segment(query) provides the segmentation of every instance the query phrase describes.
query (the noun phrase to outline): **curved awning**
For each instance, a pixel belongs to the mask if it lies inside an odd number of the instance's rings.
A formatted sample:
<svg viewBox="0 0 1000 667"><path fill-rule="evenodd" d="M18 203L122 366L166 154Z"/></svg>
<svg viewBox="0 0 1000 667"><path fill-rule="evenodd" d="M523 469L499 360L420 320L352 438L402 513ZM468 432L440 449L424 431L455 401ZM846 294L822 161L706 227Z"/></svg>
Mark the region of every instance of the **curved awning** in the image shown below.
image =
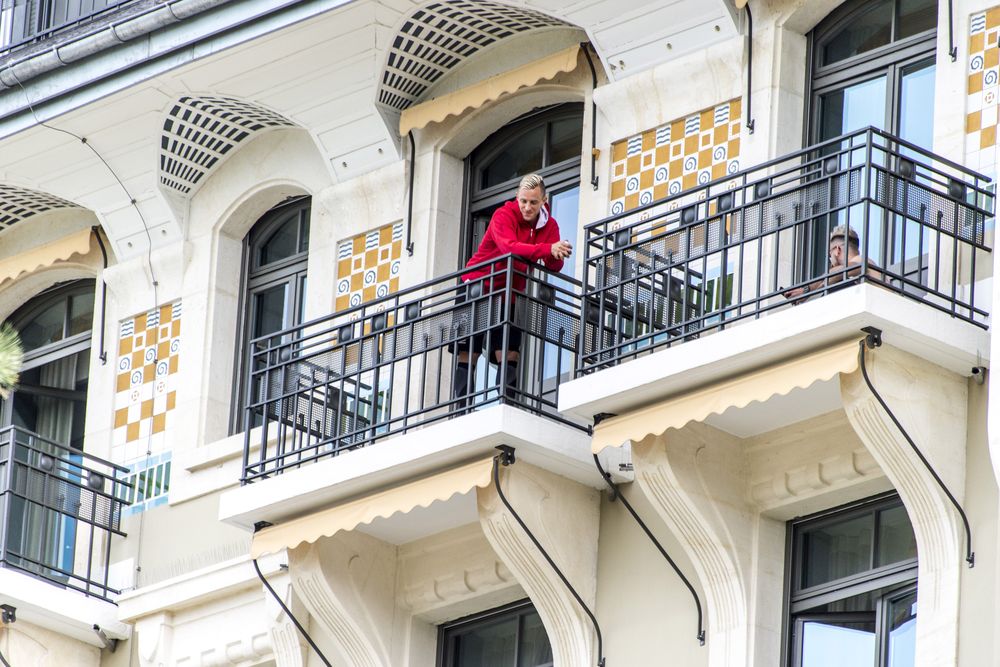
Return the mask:
<svg viewBox="0 0 1000 667"><path fill-rule="evenodd" d="M93 233L90 227L52 242L15 255L0 261L0 284L17 278L22 275L50 266L59 262L68 260L75 255L85 255L90 253Z"/></svg>
<svg viewBox="0 0 1000 667"><path fill-rule="evenodd" d="M421 128L432 122L440 122L451 116L457 116L469 109L477 108L504 95L555 77L559 74L575 70L578 64L580 45L574 45L568 48L544 58L487 79L459 90L410 107L402 111L400 118L400 135L404 136L412 130Z"/></svg>
<svg viewBox="0 0 1000 667"><path fill-rule="evenodd" d="M261 530L254 535L251 547L251 557L255 558L287 548L293 548L305 542L312 543L322 537L332 536L340 531L353 529L360 525L368 524L378 518L387 518L399 512L405 514L418 507L427 507L435 502L446 500L457 494L465 493L475 488L488 486L492 481L493 457L455 468L351 501L302 517Z"/></svg>
<svg viewBox="0 0 1000 667"><path fill-rule="evenodd" d="M701 421L713 414L720 414L731 407L741 408L755 401L763 402L774 396L784 395L798 388L806 388L818 381L831 379L838 374L854 372L858 365L858 342L854 340L824 350L760 369L726 381L666 399L654 404L603 421L594 428L592 449L595 454L610 446L620 446L629 441L639 441L650 435L659 435L672 428L680 428L692 421Z"/></svg>

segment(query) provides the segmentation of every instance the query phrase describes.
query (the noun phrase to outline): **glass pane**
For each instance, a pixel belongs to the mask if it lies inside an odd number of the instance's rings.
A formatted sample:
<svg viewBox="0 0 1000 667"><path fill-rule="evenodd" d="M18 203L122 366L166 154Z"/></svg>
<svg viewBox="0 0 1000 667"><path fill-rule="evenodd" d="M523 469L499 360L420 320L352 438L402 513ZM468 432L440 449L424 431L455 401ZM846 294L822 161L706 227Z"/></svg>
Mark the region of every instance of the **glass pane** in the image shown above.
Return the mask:
<svg viewBox="0 0 1000 667"><path fill-rule="evenodd" d="M521 135L509 144L489 163L482 170L481 188L488 188L539 170L543 165L543 147L545 139L545 126L539 126Z"/></svg>
<svg viewBox="0 0 1000 667"><path fill-rule="evenodd" d="M87 387L89 371L89 351L82 351L26 371L21 374L19 386L12 399L13 424L22 427L55 442L82 450Z"/></svg>
<svg viewBox="0 0 1000 667"><path fill-rule="evenodd" d="M879 541L876 560L876 567L916 558L917 552L914 533L904 506L899 506L879 512L878 519Z"/></svg>
<svg viewBox="0 0 1000 667"><path fill-rule="evenodd" d="M550 127L550 149L548 164L554 164L580 156L582 149L582 116L554 121Z"/></svg>
<svg viewBox="0 0 1000 667"><path fill-rule="evenodd" d="M308 250L309 244L309 237L310 225L309 210L302 211L301 219L302 217L299 233L299 251L304 252Z"/></svg>
<svg viewBox="0 0 1000 667"><path fill-rule="evenodd" d="M261 245L259 249L259 265L263 266L292 256L298 253L298 214L297 212L288 219L265 241Z"/></svg>
<svg viewBox="0 0 1000 667"><path fill-rule="evenodd" d="M288 284L281 284L254 294L252 330L254 338L283 329L286 325L285 315Z"/></svg>
<svg viewBox="0 0 1000 667"><path fill-rule="evenodd" d="M519 660L518 667L551 667L553 663L552 650L546 633L539 616L536 612L531 612L523 617L522 635L520 639Z"/></svg>
<svg viewBox="0 0 1000 667"><path fill-rule="evenodd" d="M898 14L897 35L896 39L902 39L935 28L937 20L937 0L899 0Z"/></svg>
<svg viewBox="0 0 1000 667"><path fill-rule="evenodd" d="M551 212L559 227L561 238L570 241L574 249L574 253L579 252L577 241L577 232L579 212L579 201L580 189L578 185L570 189L552 195L550 199ZM571 276L575 276L575 254L565 261L562 273Z"/></svg>
<svg viewBox="0 0 1000 667"><path fill-rule="evenodd" d="M882 0L877 2L867 11L857 16L826 42L822 49L822 65L828 65L871 50L890 43L893 14L893 4L891 0Z"/></svg>
<svg viewBox="0 0 1000 667"><path fill-rule="evenodd" d="M903 597L893 601L889 604L888 623L889 638L887 667L912 667L915 663L915 646L916 612L917 600L915 591Z"/></svg>
<svg viewBox="0 0 1000 667"><path fill-rule="evenodd" d="M64 298L49 306L20 328L21 341L26 352L63 339L67 304Z"/></svg>
<svg viewBox="0 0 1000 667"><path fill-rule="evenodd" d="M899 133L901 138L920 147L931 150L933 141L933 122L935 66L932 62L918 65L903 71L900 92L900 106Z"/></svg>
<svg viewBox="0 0 1000 667"><path fill-rule="evenodd" d="M456 659L451 667L510 667L515 664L518 618L512 617L489 624L476 627L455 637Z"/></svg>
<svg viewBox="0 0 1000 667"><path fill-rule="evenodd" d="M821 96L820 103L820 141L829 139L869 126L883 128L885 124L886 106L886 79L885 76L856 84Z"/></svg>
<svg viewBox="0 0 1000 667"><path fill-rule="evenodd" d="M78 334L91 331L94 307L94 296L91 292L87 294L77 295L70 297L69 330L68 335L72 336Z"/></svg>
<svg viewBox="0 0 1000 667"><path fill-rule="evenodd" d="M840 622L835 620L807 621L802 624L802 652L801 667L826 667L865 666L874 664L876 646L875 623L873 618L871 621L846 621Z"/></svg>
<svg viewBox="0 0 1000 667"><path fill-rule="evenodd" d="M871 554L873 539L873 517L869 514L805 530L801 536L803 560L800 582L804 589L868 570L871 566Z"/></svg>

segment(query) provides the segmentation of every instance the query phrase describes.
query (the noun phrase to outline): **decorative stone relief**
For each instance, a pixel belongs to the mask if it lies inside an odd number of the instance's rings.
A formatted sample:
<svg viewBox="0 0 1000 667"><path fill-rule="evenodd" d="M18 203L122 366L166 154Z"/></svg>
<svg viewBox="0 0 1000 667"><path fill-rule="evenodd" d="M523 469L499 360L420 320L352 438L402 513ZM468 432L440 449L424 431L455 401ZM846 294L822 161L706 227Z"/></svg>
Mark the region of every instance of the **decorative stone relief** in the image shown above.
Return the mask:
<svg viewBox="0 0 1000 667"><path fill-rule="evenodd" d="M650 436L633 445L633 457L638 484L657 512L687 552L705 594L708 661L709 667L735 667L750 664L749 625L749 583L753 560L752 512L744 496L748 483L745 456L739 439L700 423L694 423L680 430L671 430L660 436Z"/></svg>
<svg viewBox="0 0 1000 667"><path fill-rule="evenodd" d="M509 501L539 541L543 545L585 602L593 609L596 594L597 546L599 527L599 496L597 491L522 462L501 470L501 484ZM480 521L487 540L524 588L539 614L551 642L555 664L569 666L596 664L596 637L591 621L500 500L495 487L477 489Z"/></svg>
<svg viewBox="0 0 1000 667"><path fill-rule="evenodd" d="M897 490L906 508L915 533L919 555L916 647L917 667L958 664L959 586L964 564L965 535L956 510L868 388L859 370L841 377L841 392L845 411L859 436ZM865 353L872 383L959 502L963 499L965 486L967 385L965 379L919 358L887 346Z"/></svg>
<svg viewBox="0 0 1000 667"><path fill-rule="evenodd" d="M690 188L739 171L740 164L741 99L734 99L613 143L611 149L610 211L613 216L679 193Z"/></svg>
<svg viewBox="0 0 1000 667"><path fill-rule="evenodd" d="M276 667L306 667L308 646L297 628L271 594L262 586L266 612L270 627L270 637ZM287 573L268 577L268 582L274 591L300 622L305 624L308 613L291 586L291 579Z"/></svg>
<svg viewBox="0 0 1000 667"><path fill-rule="evenodd" d="M396 575L396 558L393 546L357 531L343 531L332 537L323 538L314 544L307 543L289 551L289 571L294 591L321 630L336 643L346 663L355 667L390 667L390 652L395 603L394 586Z"/></svg>
<svg viewBox="0 0 1000 667"><path fill-rule="evenodd" d="M149 451L157 455L167 449L166 433L168 415L175 408L181 338L181 300L121 321L118 348L116 387L113 405L114 413L114 428L112 436L112 460L118 463L130 463L146 455L148 439Z"/></svg>

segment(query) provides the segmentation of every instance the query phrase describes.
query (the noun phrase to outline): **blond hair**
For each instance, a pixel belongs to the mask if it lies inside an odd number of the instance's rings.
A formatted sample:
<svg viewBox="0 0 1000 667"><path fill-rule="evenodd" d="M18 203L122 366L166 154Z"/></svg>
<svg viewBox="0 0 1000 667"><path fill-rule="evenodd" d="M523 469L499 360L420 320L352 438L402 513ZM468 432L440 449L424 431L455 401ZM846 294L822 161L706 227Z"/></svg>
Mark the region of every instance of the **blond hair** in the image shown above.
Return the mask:
<svg viewBox="0 0 1000 667"><path fill-rule="evenodd" d="M525 176L520 180L518 191L523 190L531 190L537 188L541 188L542 198L546 199L546 187L542 176L533 173Z"/></svg>

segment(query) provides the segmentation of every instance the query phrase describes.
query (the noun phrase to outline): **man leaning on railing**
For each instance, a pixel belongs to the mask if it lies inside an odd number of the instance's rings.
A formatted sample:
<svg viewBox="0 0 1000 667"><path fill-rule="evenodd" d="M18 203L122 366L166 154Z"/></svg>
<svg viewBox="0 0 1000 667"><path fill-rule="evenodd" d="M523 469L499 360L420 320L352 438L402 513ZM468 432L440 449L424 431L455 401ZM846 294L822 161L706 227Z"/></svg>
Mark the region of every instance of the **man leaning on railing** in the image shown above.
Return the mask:
<svg viewBox="0 0 1000 667"><path fill-rule="evenodd" d="M521 257L527 261L514 261L512 287L516 292L525 290L528 263L542 261L551 270L560 271L573 249L568 240L561 240L558 224L550 213L545 185L541 175L531 174L521 179L515 198L494 211L483 240L465 266L473 266L509 254ZM476 362L486 344L490 361L502 366L503 342L503 324L488 330L458 339L449 347L457 355L452 390L457 409L465 408L469 394L474 392ZM463 289L459 292L458 301L473 300L484 293L502 291L506 285L505 263L463 273ZM509 398L516 386L522 334L517 327L511 325L508 334L504 387ZM483 280L492 273L492 279Z"/></svg>
<svg viewBox="0 0 1000 667"><path fill-rule="evenodd" d="M830 236L829 245L829 266L826 275L821 279L797 288L782 292L785 298L799 302L805 300L810 292L821 291L825 287L829 287L828 291L847 286L847 281L855 282L851 279L861 275L864 259L860 252L859 238L856 231L843 224L834 228ZM880 279L881 275L874 263L869 260L864 274L869 278ZM833 287L839 283L845 283Z"/></svg>

